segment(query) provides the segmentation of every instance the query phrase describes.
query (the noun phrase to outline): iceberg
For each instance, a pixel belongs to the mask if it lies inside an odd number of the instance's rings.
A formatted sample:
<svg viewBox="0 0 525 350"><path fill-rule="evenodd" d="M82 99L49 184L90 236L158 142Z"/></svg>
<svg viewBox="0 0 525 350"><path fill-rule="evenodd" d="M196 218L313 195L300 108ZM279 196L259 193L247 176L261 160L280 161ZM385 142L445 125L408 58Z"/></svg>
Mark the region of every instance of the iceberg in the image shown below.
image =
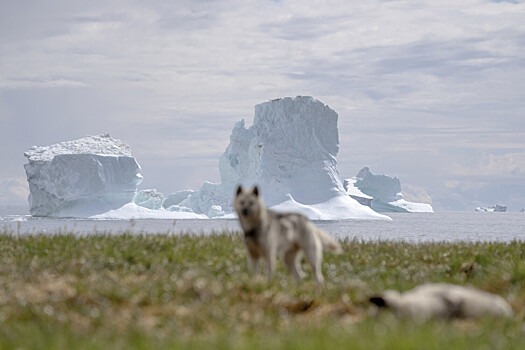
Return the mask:
<svg viewBox="0 0 525 350"><path fill-rule="evenodd" d="M220 183L204 182L199 190L191 193L176 205L187 208L198 214L223 215L230 217L233 211L232 201L236 187L240 184L244 186L258 185L265 203L273 209L300 212L315 220L368 219L390 220L390 218L374 211L370 208L362 205L348 195L339 176L336 158L339 148L338 130L337 126L338 116L336 112L323 103L309 96L298 96L275 99L256 105L253 125L247 128L243 119L236 123L232 131L229 144L219 160ZM177 193L170 197L177 197Z"/></svg>
<svg viewBox="0 0 525 350"><path fill-rule="evenodd" d="M363 167L355 177L344 180L345 188L349 196L379 212L405 212L410 213L419 212L432 213L433 209L431 205L426 203L416 203L405 200L401 190L401 184L398 178L385 175L376 175L372 173L368 167Z"/></svg>
<svg viewBox="0 0 525 350"><path fill-rule="evenodd" d="M359 202L360 204L371 207L372 203L373 197L366 194L362 192L359 188L355 186L355 182L357 182L357 178L350 178L348 179L344 179L343 184L343 185L349 196Z"/></svg>
<svg viewBox="0 0 525 350"><path fill-rule="evenodd" d="M178 205L185 199L195 192L194 190L183 190L185 191L180 191L169 195L165 198L162 204L162 206L166 209L171 208L169 207Z"/></svg>
<svg viewBox="0 0 525 350"><path fill-rule="evenodd" d="M155 189L148 189L142 190L137 192L133 199L134 203L139 206L153 210L157 210L162 208L165 200L163 193L158 191Z"/></svg>
<svg viewBox="0 0 525 350"><path fill-rule="evenodd" d="M475 211L480 212L506 212L508 207L500 205L497 204L491 207L477 207L476 206Z"/></svg>
<svg viewBox="0 0 525 350"><path fill-rule="evenodd" d="M112 138L109 134L87 136L77 140L62 142L49 146L34 146L23 155L29 160L24 166L30 191L29 198L30 213L34 216L69 217L87 217L120 208L126 204L133 202L138 186L143 179L140 166L131 154L129 146L120 140Z"/></svg>

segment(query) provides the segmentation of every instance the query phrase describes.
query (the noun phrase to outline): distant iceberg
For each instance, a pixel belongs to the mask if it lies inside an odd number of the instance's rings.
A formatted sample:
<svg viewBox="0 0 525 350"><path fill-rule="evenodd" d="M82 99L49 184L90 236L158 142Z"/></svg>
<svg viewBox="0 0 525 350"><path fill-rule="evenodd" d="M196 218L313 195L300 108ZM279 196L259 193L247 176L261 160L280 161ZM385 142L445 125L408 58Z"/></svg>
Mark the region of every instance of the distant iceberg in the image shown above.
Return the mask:
<svg viewBox="0 0 525 350"><path fill-rule="evenodd" d="M355 183L359 180L355 177L352 178L344 179L343 184L344 187L350 197L354 199L361 204L370 207L372 207L372 201L374 198L362 192L359 188L355 186Z"/></svg>
<svg viewBox="0 0 525 350"><path fill-rule="evenodd" d="M491 207L477 207L476 206L475 211L480 212L506 212L508 207L500 205L497 204Z"/></svg>
<svg viewBox="0 0 525 350"><path fill-rule="evenodd" d="M349 196L355 199L362 204L369 206L377 212L401 212L412 213L419 212L432 213L433 209L431 205L426 203L418 203L406 201L401 191L401 184L398 178L385 175L376 175L372 173L368 167L365 167L358 172L356 177L345 179L344 184L347 192Z"/></svg>

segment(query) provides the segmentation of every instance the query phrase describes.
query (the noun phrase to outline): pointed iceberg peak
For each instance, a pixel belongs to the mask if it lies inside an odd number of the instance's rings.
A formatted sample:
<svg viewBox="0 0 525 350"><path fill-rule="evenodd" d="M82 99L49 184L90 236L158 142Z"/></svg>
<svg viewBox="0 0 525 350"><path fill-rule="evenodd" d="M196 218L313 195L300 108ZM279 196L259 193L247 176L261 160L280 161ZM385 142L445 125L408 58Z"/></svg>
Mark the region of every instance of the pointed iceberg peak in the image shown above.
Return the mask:
<svg viewBox="0 0 525 350"><path fill-rule="evenodd" d="M369 167L365 167L361 169L356 176L359 179L363 179L369 176L371 176L373 175L370 170Z"/></svg>

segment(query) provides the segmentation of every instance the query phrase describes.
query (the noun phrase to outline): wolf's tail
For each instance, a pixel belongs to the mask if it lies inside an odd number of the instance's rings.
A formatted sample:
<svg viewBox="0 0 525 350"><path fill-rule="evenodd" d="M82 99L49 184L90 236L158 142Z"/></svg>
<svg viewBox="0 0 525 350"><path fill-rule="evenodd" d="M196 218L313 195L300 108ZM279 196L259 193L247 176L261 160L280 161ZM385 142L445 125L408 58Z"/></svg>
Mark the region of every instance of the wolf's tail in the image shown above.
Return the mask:
<svg viewBox="0 0 525 350"><path fill-rule="evenodd" d="M327 233L321 229L317 228L316 233L320 240L322 244L323 248L323 250L333 252L331 253L339 254L343 252L343 250L339 242L332 237Z"/></svg>

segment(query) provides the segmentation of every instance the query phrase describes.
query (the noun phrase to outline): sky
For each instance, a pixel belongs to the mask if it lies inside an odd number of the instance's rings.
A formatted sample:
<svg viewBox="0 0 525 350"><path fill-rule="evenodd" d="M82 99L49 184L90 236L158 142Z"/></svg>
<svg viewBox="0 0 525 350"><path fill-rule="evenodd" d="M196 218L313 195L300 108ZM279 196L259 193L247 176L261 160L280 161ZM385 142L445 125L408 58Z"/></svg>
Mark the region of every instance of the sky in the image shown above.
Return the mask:
<svg viewBox="0 0 525 350"><path fill-rule="evenodd" d="M328 105L338 113L339 140L338 169L342 178L354 176L366 165L373 173L399 177L406 199L431 203L436 211L461 210L473 211L476 206L507 205L510 212L525 208L525 2L480 0L444 1L298 1L209 0L143 1L0 0L0 204L27 204L28 185L23 165L28 162L22 153L34 145L48 145L93 134L107 133L130 144L133 155L142 166L144 178L141 189L154 188L167 194L184 189L198 189L204 181L219 182L218 159L227 146L234 123L244 118L248 126L252 123L255 105L274 98L301 95L312 96Z"/></svg>

